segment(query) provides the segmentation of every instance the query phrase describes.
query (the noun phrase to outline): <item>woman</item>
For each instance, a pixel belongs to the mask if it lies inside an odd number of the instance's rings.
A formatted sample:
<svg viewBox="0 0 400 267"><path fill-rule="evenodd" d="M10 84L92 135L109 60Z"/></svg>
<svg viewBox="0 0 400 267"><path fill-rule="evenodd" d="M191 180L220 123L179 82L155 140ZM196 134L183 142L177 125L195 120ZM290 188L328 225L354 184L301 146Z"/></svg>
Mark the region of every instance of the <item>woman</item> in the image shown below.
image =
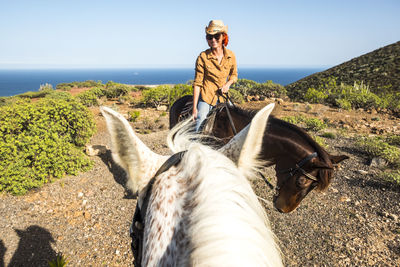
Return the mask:
<svg viewBox="0 0 400 267"><path fill-rule="evenodd" d="M196 61L195 76L193 84L193 119L196 120L196 130L198 132L202 123L213 106L220 102L224 102L224 99L216 92L219 90L223 93L227 93L231 85L237 81L237 68L235 56L233 52L225 48L228 43L227 26L220 20L212 20L206 28L206 39L210 48L200 53Z"/></svg>

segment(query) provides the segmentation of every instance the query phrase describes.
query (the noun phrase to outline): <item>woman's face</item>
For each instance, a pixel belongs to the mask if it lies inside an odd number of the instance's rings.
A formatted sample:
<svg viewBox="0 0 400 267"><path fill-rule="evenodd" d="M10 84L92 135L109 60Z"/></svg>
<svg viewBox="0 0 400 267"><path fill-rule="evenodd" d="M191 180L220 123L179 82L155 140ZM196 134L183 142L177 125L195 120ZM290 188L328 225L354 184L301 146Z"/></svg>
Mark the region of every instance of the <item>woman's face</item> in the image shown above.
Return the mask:
<svg viewBox="0 0 400 267"><path fill-rule="evenodd" d="M222 47L223 37L222 33L218 33L213 35L208 34L206 35L206 39L208 44L210 48L214 49L220 47Z"/></svg>

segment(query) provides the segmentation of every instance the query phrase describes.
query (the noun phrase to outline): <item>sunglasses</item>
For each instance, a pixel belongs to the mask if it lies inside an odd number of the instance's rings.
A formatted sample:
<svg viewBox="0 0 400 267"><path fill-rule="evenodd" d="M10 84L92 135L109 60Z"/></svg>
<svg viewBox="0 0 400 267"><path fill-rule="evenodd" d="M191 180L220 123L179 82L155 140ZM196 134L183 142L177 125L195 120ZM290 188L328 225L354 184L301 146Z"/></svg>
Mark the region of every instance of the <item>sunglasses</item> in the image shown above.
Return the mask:
<svg viewBox="0 0 400 267"><path fill-rule="evenodd" d="M207 34L206 37L207 40L212 40L214 38L218 41L220 39L221 35L221 33L216 33L218 34L210 35L212 34Z"/></svg>

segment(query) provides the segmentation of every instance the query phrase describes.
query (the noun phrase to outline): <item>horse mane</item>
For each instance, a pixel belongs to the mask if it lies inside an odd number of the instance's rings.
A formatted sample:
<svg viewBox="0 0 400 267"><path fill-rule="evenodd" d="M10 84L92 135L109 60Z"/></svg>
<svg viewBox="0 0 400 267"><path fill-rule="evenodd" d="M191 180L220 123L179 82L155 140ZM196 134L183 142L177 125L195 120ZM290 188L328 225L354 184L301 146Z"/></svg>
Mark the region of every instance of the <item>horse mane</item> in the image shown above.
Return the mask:
<svg viewBox="0 0 400 267"><path fill-rule="evenodd" d="M219 152L205 145L201 144L201 140L189 131L191 122L185 121L175 127L168 136L168 144L173 152L182 149L187 150L179 167L181 176L185 177L186 189L184 200L191 208L191 215L183 223L187 235L191 236L191 241L189 245L190 257L183 257L179 265L190 266L200 262L205 266L279 266L281 261L279 251L265 211L259 202L247 178L240 172L233 162Z"/></svg>

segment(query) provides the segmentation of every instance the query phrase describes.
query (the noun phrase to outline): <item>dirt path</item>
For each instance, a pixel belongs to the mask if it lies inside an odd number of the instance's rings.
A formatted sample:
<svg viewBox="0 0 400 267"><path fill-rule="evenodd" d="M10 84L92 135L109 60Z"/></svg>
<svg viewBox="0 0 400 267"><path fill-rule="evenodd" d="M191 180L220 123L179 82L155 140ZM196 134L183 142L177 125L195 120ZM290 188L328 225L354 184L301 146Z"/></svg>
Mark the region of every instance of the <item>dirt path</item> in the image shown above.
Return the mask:
<svg viewBox="0 0 400 267"><path fill-rule="evenodd" d="M254 187L257 195L267 200L265 205L275 233L280 241L280 246L287 266L400 266L400 187L389 184L377 178L375 170L366 165L366 160L353 146L351 122L360 121L368 123L383 123L385 127L392 125L388 130L398 134L398 121L385 115L366 113L353 118L349 114L327 109L319 114L333 120L348 119L345 125L349 125L348 135L332 140L326 139L330 152L348 154L351 158L343 163L337 172L332 184L325 193L312 192L303 202L300 208L289 214L282 214L274 210L271 206L272 193L262 181L254 181ZM74 176L67 177L20 197L0 194L0 266L47 266L47 259L52 258L58 252L62 252L70 260L70 266L131 266L133 258L130 248L130 240L128 231L136 202L124 189L126 177L123 171L113 163L109 154L93 157L95 165L91 171ZM140 120L135 125L139 128L152 128L153 133L138 136L151 148L161 154L169 154L165 142L167 117L160 112L151 110L142 112L142 117L153 118ZM109 137L102 118L97 116L98 132L91 140L92 144L109 145ZM298 104L296 111L291 104L279 106L276 112L284 116L296 114L307 107ZM318 107L313 107L304 114L312 114L313 109L317 112ZM365 132L371 133L373 126L368 125ZM328 111L337 114L337 118L328 116ZM381 118L368 121L368 116ZM252 103L253 108L264 103ZM273 177L272 169L267 172ZM126 111L121 106L121 112Z"/></svg>

